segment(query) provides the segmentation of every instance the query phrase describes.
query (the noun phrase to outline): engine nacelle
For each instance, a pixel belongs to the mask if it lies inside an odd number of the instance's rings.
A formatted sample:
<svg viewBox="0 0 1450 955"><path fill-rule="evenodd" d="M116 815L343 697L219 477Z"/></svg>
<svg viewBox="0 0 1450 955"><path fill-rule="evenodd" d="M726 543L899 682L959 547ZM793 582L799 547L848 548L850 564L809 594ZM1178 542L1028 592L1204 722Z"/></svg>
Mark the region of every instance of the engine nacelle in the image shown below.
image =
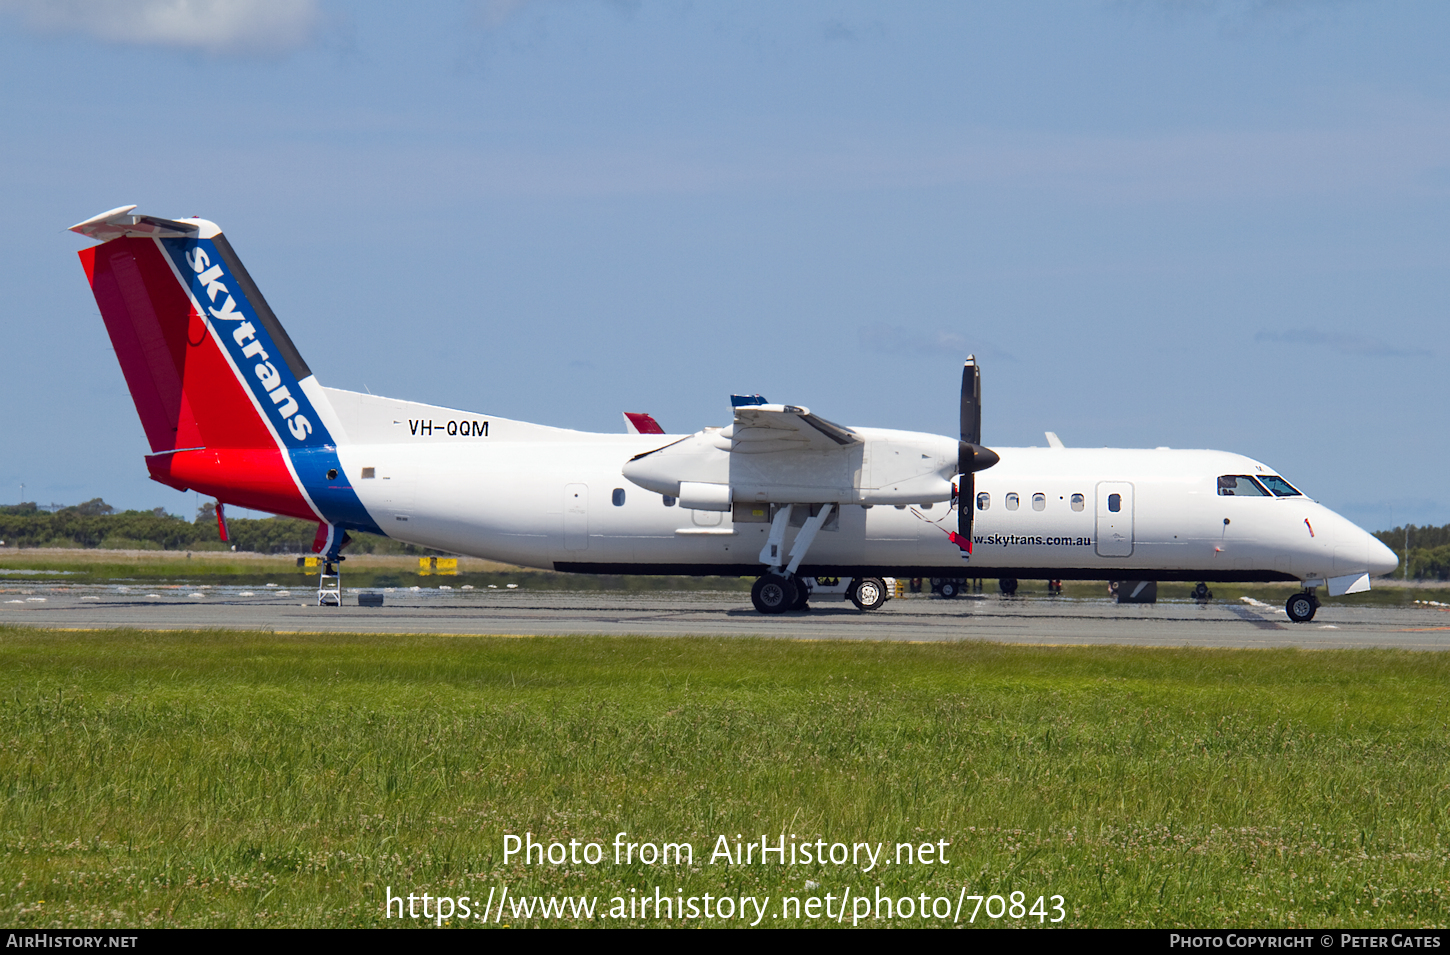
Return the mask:
<svg viewBox="0 0 1450 955"><path fill-rule="evenodd" d="M637 485L663 495L678 497L682 506L708 510L728 510L733 503L814 504L910 504L949 501L958 464L958 440L937 435L880 429L849 429L850 443L811 441L777 429L736 426L724 429L708 429L626 462L622 475Z"/></svg>

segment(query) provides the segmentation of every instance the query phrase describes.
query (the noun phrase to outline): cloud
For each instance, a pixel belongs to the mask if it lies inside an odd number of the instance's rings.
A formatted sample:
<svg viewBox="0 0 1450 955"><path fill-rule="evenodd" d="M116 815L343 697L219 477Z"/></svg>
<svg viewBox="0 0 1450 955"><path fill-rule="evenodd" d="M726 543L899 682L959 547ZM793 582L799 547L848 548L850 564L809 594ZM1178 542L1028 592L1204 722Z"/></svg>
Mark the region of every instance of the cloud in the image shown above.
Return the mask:
<svg viewBox="0 0 1450 955"><path fill-rule="evenodd" d="M863 348L876 353L932 356L947 355L963 361L970 353L984 359L1017 362L1016 357L986 341L957 332L938 329L932 330L880 323L858 326L858 338Z"/></svg>
<svg viewBox="0 0 1450 955"><path fill-rule="evenodd" d="M135 46L152 46L201 51L217 54L280 54L306 45L313 40L322 19L318 0L0 0L0 10L20 16L33 31L62 34L80 33L110 43Z"/></svg>
<svg viewBox="0 0 1450 955"><path fill-rule="evenodd" d="M1255 334L1254 341L1326 347L1347 355L1365 357L1429 357L1432 353L1427 350L1397 347L1381 340L1361 336L1322 331L1315 329L1292 329L1283 331L1261 331Z"/></svg>

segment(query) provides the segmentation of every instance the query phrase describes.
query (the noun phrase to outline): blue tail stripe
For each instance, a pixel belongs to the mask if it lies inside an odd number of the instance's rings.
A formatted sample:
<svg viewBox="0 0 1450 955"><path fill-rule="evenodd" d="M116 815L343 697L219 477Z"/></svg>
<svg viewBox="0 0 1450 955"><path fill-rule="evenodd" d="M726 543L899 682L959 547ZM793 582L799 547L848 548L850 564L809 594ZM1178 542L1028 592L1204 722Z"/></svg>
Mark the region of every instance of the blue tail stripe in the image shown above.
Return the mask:
<svg viewBox="0 0 1450 955"><path fill-rule="evenodd" d="M290 342L280 347L267 328L276 320L264 321L243 290L243 284L234 273L239 266L211 239L169 238L160 241L201 306L203 315L240 371L242 379L271 421L303 487L327 521L348 528L383 534L342 471L334 440L304 392L285 354L293 349Z"/></svg>

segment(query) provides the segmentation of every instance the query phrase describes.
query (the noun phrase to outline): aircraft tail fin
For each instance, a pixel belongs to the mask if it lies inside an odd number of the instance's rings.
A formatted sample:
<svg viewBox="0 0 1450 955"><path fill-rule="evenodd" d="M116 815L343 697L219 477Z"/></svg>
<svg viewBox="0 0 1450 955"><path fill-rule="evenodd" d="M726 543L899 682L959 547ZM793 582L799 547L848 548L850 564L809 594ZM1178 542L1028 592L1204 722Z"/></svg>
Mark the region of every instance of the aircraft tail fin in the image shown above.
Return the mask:
<svg viewBox="0 0 1450 955"><path fill-rule="evenodd" d="M624 412L623 416L625 421L627 434L662 434L666 433L650 414Z"/></svg>
<svg viewBox="0 0 1450 955"><path fill-rule="evenodd" d="M102 241L79 254L153 453L146 458L152 478L173 487L197 490L224 502L290 516L370 530L376 527L339 468L336 450L336 419L320 386L220 229L206 219L172 220L134 214L128 205L74 225L71 230Z"/></svg>

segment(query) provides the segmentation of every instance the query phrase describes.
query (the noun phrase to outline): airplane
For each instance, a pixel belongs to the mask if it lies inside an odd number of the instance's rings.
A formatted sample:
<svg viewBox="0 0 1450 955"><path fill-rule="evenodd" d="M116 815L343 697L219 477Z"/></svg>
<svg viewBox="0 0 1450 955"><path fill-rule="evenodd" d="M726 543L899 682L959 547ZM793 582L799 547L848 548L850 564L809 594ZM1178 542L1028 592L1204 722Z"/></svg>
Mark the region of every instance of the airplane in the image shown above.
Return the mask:
<svg viewBox="0 0 1450 955"><path fill-rule="evenodd" d="M1263 462L1214 450L1068 448L1050 432L1046 448L988 448L981 443L981 376L974 358L963 364L959 436L838 425L798 405L769 403L759 395L734 397L729 425L666 435L650 415L626 415L626 434L589 433L326 387L313 374L217 224L200 218L166 219L134 213L135 205L110 210L70 228L101 243L78 252L150 445L145 464L154 481L232 505L318 522L315 545L334 584L320 602L341 603L337 566L352 529L422 546L524 566L578 573L756 576L751 601L764 614L807 608L812 594L843 593L861 610L877 610L890 598L889 577L1002 578L1003 587L1019 578L1161 581L1299 581L1284 610L1295 623L1314 619L1321 586L1332 596L1360 592L1399 563L1394 553L1365 531L1307 496Z"/></svg>

